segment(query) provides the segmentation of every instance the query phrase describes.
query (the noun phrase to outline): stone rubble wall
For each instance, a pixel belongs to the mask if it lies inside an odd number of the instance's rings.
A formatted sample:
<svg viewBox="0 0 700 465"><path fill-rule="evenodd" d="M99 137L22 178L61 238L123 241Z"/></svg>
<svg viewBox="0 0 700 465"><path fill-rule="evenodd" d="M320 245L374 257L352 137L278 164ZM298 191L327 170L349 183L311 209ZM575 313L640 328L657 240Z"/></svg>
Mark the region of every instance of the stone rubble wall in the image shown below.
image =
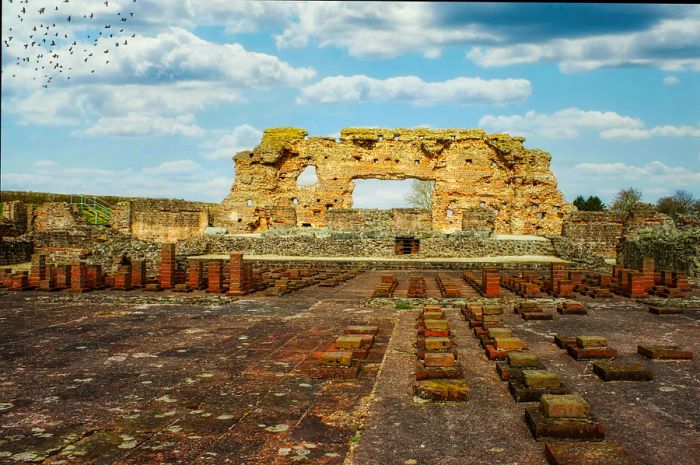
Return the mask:
<svg viewBox="0 0 700 465"><path fill-rule="evenodd" d="M236 177L230 195L221 203L222 213L214 226L227 227L229 232L259 232L267 229L261 220L261 209L276 206L295 206L298 225L308 224L316 228L329 226L328 217L338 210L351 208L354 179L379 179L390 180L417 179L434 181L431 230L444 233L462 230L463 210L478 207L495 212L494 228L500 234L560 234L564 216L575 208L564 200L550 167L551 156L543 151L523 148L524 139L501 134L488 135L481 129L379 129L347 128L342 130L340 141L327 137L307 137L307 131L296 128L275 128L266 130L260 144L252 151L243 151L234 156ZM296 178L309 166L315 167L319 181L313 185L299 185Z"/></svg>
<svg viewBox="0 0 700 465"><path fill-rule="evenodd" d="M431 230L431 212L423 209L391 209L387 210L373 209L334 209L326 214L327 229L337 231L356 232L373 231L383 231L389 233L427 232Z"/></svg>
<svg viewBox="0 0 700 465"><path fill-rule="evenodd" d="M3 238L0 239L0 265L6 265L26 262L30 261L34 248L34 242L27 238Z"/></svg>
<svg viewBox="0 0 700 465"><path fill-rule="evenodd" d="M649 230L643 231L635 237L624 240L618 247L618 255L617 262L628 268L640 269L644 257L654 257L657 271L668 270L685 272L694 277L700 276L700 228L690 228L681 231L667 230Z"/></svg>

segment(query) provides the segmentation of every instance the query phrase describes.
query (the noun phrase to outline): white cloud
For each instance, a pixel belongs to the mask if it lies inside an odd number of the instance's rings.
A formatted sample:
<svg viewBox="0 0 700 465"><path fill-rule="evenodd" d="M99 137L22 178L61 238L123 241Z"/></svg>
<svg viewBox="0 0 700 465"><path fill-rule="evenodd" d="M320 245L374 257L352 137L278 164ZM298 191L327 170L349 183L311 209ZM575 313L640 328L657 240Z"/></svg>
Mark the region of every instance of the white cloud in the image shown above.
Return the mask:
<svg viewBox="0 0 700 465"><path fill-rule="evenodd" d="M480 119L479 126L495 132L507 132L512 134L523 135L538 134L546 137L559 138L573 138L578 136L580 130L595 129L599 130L607 128L620 128L631 130L643 127L643 123L640 119L622 115L614 112L586 111L575 108L567 108L550 114L546 114L530 111L523 115L514 115L504 116L486 115Z"/></svg>
<svg viewBox="0 0 700 465"><path fill-rule="evenodd" d="M651 137L700 137L700 126L678 126L666 125L664 126L657 126L649 129L643 128L615 128L601 131L600 137L606 139L647 139Z"/></svg>
<svg viewBox="0 0 700 465"><path fill-rule="evenodd" d="M177 136L194 137L204 135L205 131L196 124L193 115L189 114L181 115L174 118L166 118L156 115L147 115L131 113L123 116L109 117L102 117L90 128L74 131L72 135L80 137L99 137L103 136L124 137L169 136Z"/></svg>
<svg viewBox="0 0 700 465"><path fill-rule="evenodd" d="M385 58L410 53L418 53L427 58L435 58L440 55L442 47L447 45L479 40L491 42L497 40L498 36L487 27L476 24L439 24L438 13L434 5L427 3L373 2L307 2L299 5L296 20L285 28L282 34L276 36L277 47L306 47L311 40L316 40L320 47L332 46L346 48L351 56L370 58Z"/></svg>
<svg viewBox="0 0 700 465"><path fill-rule="evenodd" d="M480 66L489 67L505 66L543 61L557 61L562 72L580 72L606 67L629 66L641 66L656 67L668 71L691 70L700 71L700 60L693 51L700 41L700 18L690 17L682 19L672 19L660 21L648 30L627 33L600 35L571 39L557 39L542 43L519 44L495 47L474 47L465 55ZM674 52L688 50L685 56Z"/></svg>
<svg viewBox="0 0 700 465"><path fill-rule="evenodd" d="M386 101L405 101L416 104L435 104L442 103L475 104L481 103L496 104L518 102L524 101L531 93L532 89L530 82L523 79L487 79L460 77L445 81L429 83L415 76L401 76L385 79L376 79L363 75L327 77L318 82L303 88L301 94L297 99L297 103L321 103L367 101L381 102Z"/></svg>
<svg viewBox="0 0 700 465"><path fill-rule="evenodd" d="M665 76L663 79L663 84L667 86L672 86L677 84L681 81L675 76L670 75L672 76Z"/></svg>
<svg viewBox="0 0 700 465"><path fill-rule="evenodd" d="M206 167L192 160L174 160L138 170L129 169L121 170L95 169L90 167L46 169L38 169L32 172L3 172L0 177L4 189L29 190L72 193L88 192L95 195L107 195L182 198L205 201L220 202L227 194L231 185L233 173L222 173L220 169Z"/></svg>
<svg viewBox="0 0 700 465"><path fill-rule="evenodd" d="M233 155L243 150L252 150L260 141L264 132L247 124L243 124L235 127L231 132L223 135L215 142L205 142L200 147L208 152L204 156L209 159L231 159Z"/></svg>
<svg viewBox="0 0 700 465"><path fill-rule="evenodd" d="M683 166L671 166L659 161L653 161L643 165L629 165L621 162L609 163L594 163L588 162L575 165L574 170L585 176L597 176L618 179L628 181L644 181L648 183L669 187L668 186L678 187L687 186L697 187L700 183L700 172L692 171Z"/></svg>
<svg viewBox="0 0 700 465"><path fill-rule="evenodd" d="M38 168L49 168L53 167L57 165L57 162L56 162L52 160L38 160L34 162L34 166Z"/></svg>

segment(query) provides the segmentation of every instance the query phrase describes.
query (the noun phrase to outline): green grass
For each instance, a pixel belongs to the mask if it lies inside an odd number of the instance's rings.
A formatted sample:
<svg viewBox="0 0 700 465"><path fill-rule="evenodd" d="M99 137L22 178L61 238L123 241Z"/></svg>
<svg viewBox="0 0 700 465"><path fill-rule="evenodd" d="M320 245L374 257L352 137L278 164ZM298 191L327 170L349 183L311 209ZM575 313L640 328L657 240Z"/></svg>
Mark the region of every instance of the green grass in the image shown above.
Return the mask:
<svg viewBox="0 0 700 465"><path fill-rule="evenodd" d="M351 444L359 444L359 443L361 439L361 434L358 432L349 438L350 445Z"/></svg>
<svg viewBox="0 0 700 465"><path fill-rule="evenodd" d="M395 304L395 309L403 310L407 310L412 308L412 306L404 302L398 301Z"/></svg>

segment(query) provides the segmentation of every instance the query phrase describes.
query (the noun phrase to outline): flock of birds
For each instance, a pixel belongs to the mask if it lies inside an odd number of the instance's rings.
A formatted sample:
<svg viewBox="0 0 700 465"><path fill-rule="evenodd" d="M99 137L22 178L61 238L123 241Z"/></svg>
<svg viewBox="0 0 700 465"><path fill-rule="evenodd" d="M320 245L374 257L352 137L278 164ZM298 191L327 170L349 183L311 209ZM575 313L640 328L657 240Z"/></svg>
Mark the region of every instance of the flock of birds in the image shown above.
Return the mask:
<svg viewBox="0 0 700 465"><path fill-rule="evenodd" d="M129 38L133 38L137 35L125 33L126 23L134 18L133 11L115 13L116 18L109 20L111 14L98 11L87 12L76 18L74 14L60 15L60 3L69 4L71 0L63 0L52 9L42 6L31 12L30 0L19 0L17 6L21 5L14 26L7 29L7 37L2 40L6 48L11 48L16 56L16 66L28 69L34 81L43 81L42 87L47 88L55 78L61 76L67 80L71 79L74 63L78 63L91 69L90 74L94 74L97 67L93 66L101 59L109 65L109 53L113 48L129 46ZM80 21L82 27L75 27L75 31L84 32L81 38L70 37L68 25L75 25ZM43 14L46 21L39 19L28 25L23 24L26 19L42 18ZM80 60L66 60L66 54L79 56ZM109 8L109 0L100 3L99 8ZM15 70L11 74L12 78L23 77ZM95 21L99 17L108 19L105 24ZM25 34L19 31L25 31L26 37L18 37ZM16 0L8 0L11 5ZM137 1L131 0L130 5Z"/></svg>

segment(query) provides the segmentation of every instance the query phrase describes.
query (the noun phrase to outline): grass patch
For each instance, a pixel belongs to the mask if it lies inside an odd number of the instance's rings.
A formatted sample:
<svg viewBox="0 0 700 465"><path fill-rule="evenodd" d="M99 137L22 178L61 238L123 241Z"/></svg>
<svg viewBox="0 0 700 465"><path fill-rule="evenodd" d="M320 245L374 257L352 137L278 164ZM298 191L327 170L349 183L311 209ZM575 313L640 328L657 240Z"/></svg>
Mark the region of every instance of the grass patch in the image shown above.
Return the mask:
<svg viewBox="0 0 700 465"><path fill-rule="evenodd" d="M359 443L361 439L361 435L358 431L357 433L353 434L349 439L350 444L359 444Z"/></svg>
<svg viewBox="0 0 700 465"><path fill-rule="evenodd" d="M412 308L412 306L407 303L399 301L398 300L395 304L395 309L402 310L407 310Z"/></svg>

